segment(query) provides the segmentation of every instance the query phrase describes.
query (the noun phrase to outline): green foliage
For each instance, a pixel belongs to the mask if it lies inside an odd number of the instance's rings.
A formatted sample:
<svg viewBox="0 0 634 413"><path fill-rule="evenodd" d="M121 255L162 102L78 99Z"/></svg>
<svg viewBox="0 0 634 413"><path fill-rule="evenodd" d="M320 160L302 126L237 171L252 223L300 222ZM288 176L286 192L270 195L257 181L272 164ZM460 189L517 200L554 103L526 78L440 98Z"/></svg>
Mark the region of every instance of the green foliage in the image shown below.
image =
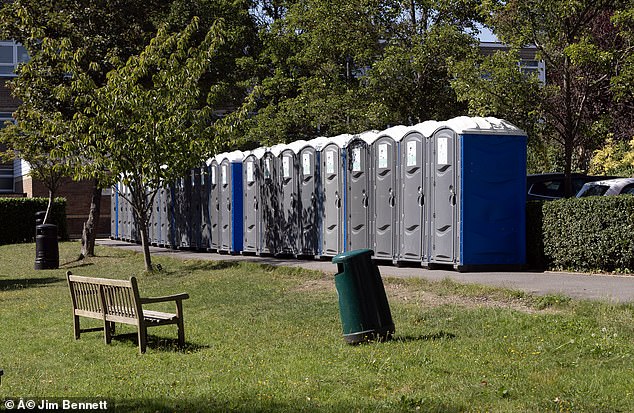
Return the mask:
<svg viewBox="0 0 634 413"><path fill-rule="evenodd" d="M623 142L615 142L612 138L608 138L603 148L596 151L591 161L591 173L602 175L625 176L634 176L634 139L627 143Z"/></svg>
<svg viewBox="0 0 634 413"><path fill-rule="evenodd" d="M33 242L35 235L35 213L46 210L48 202L46 198L0 198L0 245L27 242ZM63 198L55 198L51 212L52 216L47 222L57 225L58 235L62 240L68 240L68 235L66 221L66 200Z"/></svg>
<svg viewBox="0 0 634 413"><path fill-rule="evenodd" d="M631 272L634 268L634 196L605 196L553 201L543 204L543 233L544 253L551 267L581 271L616 271Z"/></svg>
<svg viewBox="0 0 634 413"><path fill-rule="evenodd" d="M260 10L265 14L261 28L262 53L245 66L253 72L253 83L261 86L257 95L257 113L242 129L250 142L268 143L372 129L382 129L387 125L416 123L433 118L448 118L463 112L464 107L458 103L449 82L448 59L458 60L477 45L472 33L477 15L475 2L467 0L418 2L414 1L353 0L345 2L316 0L302 2L288 2L279 7L264 1Z"/></svg>

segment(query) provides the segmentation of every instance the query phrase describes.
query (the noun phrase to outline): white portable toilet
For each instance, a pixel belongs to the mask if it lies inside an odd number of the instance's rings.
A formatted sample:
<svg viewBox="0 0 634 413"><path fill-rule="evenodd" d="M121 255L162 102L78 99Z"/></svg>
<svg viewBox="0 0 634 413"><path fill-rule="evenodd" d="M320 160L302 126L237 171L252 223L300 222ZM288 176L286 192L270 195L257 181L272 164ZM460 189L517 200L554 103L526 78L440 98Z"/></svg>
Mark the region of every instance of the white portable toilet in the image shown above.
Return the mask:
<svg viewBox="0 0 634 413"><path fill-rule="evenodd" d="M328 142L328 138L323 137L319 137L306 142L298 151L300 185L299 190L301 208L300 217L300 238L298 255L306 257L318 257L320 254L320 234L322 226L322 212L323 208L320 175L320 169L321 149Z"/></svg>
<svg viewBox="0 0 634 413"><path fill-rule="evenodd" d="M261 224L259 228L260 236L260 246L259 255L274 255L278 253L278 247L280 243L279 222L280 213L279 210L279 178L278 157L286 145L279 144L265 149L261 163L261 172L262 172L259 189L260 191L260 202Z"/></svg>
<svg viewBox="0 0 634 413"><path fill-rule="evenodd" d="M344 251L344 238L345 228L344 201L346 166L342 157L344 149L353 136L349 134L342 134L332 138L322 147L320 158L320 176L322 195L322 227L320 232L321 246L320 257L332 257Z"/></svg>
<svg viewBox="0 0 634 413"><path fill-rule="evenodd" d="M243 202L244 210L243 232L244 236L243 247L243 254L260 254L260 243L262 214L260 189L262 177L261 166L262 158L265 152L265 148L259 148L244 153L243 170L243 194L244 198Z"/></svg>
<svg viewBox="0 0 634 413"><path fill-rule="evenodd" d="M398 240L398 199L400 198L398 169L399 159L399 142L408 129L404 126L395 126L379 132L370 145L371 173L371 203L370 207L372 214L370 233L371 248L374 252L374 258L393 261L396 255Z"/></svg>
<svg viewBox="0 0 634 413"><path fill-rule="evenodd" d="M300 217L302 212L302 208L300 194L300 170L299 153L308 143L304 140L299 140L291 143L282 148L278 156L279 180L279 218L278 222L279 242L277 249L277 254L299 256L302 230Z"/></svg>
<svg viewBox="0 0 634 413"><path fill-rule="evenodd" d="M426 141L438 127L439 123L435 121L426 121L393 133L398 143L399 164L397 174L399 178L399 187L397 199L397 213L398 225L396 246L395 263L413 262L418 263L426 262L428 255L428 233L429 211L427 207L430 189L428 177L429 163L426 156Z"/></svg>
<svg viewBox="0 0 634 413"><path fill-rule="evenodd" d="M345 174L344 211L345 220L344 243L346 251L371 248L371 223L373 214L372 207L372 198L374 191L372 187L372 163L370 149L375 139L379 136L377 131L366 131L351 138L344 149Z"/></svg>
<svg viewBox="0 0 634 413"><path fill-rule="evenodd" d="M218 156L207 159L207 163L209 170L209 191L208 212L210 223L209 235L210 237L208 251L213 252L219 251L220 243L220 214L219 191L219 169Z"/></svg>

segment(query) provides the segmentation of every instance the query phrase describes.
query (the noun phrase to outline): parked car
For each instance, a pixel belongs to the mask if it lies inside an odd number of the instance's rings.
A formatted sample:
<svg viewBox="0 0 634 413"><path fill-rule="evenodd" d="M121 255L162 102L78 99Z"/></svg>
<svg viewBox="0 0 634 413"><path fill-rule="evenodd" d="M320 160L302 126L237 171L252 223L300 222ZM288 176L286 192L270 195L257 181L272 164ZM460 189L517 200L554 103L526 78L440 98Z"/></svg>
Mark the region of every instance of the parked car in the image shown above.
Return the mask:
<svg viewBox="0 0 634 413"><path fill-rule="evenodd" d="M612 179L586 183L577 194L577 197L599 196L603 196L629 194L634 195L634 178L619 178L615 179Z"/></svg>
<svg viewBox="0 0 634 413"><path fill-rule="evenodd" d="M545 174L532 174L527 176L527 200L553 200L565 197L565 177L563 173L547 173ZM609 179L615 177L601 176L593 176L575 173L571 175L572 185L572 194L577 194L581 189L585 183Z"/></svg>

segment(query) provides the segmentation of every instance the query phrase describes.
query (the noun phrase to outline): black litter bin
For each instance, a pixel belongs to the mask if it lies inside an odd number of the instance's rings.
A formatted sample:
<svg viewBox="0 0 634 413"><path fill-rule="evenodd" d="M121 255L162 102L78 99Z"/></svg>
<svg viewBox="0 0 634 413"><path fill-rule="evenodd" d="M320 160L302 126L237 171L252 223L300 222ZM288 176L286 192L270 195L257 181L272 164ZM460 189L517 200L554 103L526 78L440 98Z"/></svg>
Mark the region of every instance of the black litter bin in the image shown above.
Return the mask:
<svg viewBox="0 0 634 413"><path fill-rule="evenodd" d="M338 272L335 276L335 282L339 298L340 313L344 338L347 343L354 344L375 340L382 341L390 339L394 332L394 325L382 280L377 265L370 259L374 253L371 249L361 249L342 253L333 257L332 262L338 265Z"/></svg>
<svg viewBox="0 0 634 413"><path fill-rule="evenodd" d="M48 269L55 269L59 268L59 252L57 234L57 226L52 224L41 224L36 226L36 255L34 268L37 270Z"/></svg>
<svg viewBox="0 0 634 413"><path fill-rule="evenodd" d="M46 211L39 211L35 213L35 225L41 225L43 222L46 215Z"/></svg>

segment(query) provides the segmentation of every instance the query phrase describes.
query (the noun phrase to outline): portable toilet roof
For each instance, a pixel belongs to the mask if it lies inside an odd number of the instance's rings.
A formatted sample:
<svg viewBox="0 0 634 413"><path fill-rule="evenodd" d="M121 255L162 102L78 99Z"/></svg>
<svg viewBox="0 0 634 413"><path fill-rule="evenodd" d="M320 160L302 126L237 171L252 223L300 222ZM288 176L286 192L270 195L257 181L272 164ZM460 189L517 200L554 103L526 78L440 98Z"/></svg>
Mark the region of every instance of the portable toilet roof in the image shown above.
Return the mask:
<svg viewBox="0 0 634 413"><path fill-rule="evenodd" d="M282 149L282 150L289 149L295 153L296 154L298 154L301 150L303 148L309 145L309 142L308 142L304 140L297 140L285 146L287 147Z"/></svg>
<svg viewBox="0 0 634 413"><path fill-rule="evenodd" d="M423 136L428 137L432 136L437 129L441 127L442 123L434 120L428 120L415 125L411 127L411 130L414 130L422 134Z"/></svg>
<svg viewBox="0 0 634 413"><path fill-rule="evenodd" d="M379 132L379 137L386 136L390 137L396 141L400 141L412 128L407 126L401 125L397 125L392 127L391 127Z"/></svg>
<svg viewBox="0 0 634 413"><path fill-rule="evenodd" d="M507 121L493 117L474 117L460 116L441 123L438 128L445 126L453 130L459 134L463 134L467 133L472 134L480 134L501 133L509 135L526 135L526 133L514 125Z"/></svg>
<svg viewBox="0 0 634 413"><path fill-rule="evenodd" d="M271 152L275 156L279 156L282 151L287 148L288 145L286 144L277 144L267 148L266 150Z"/></svg>
<svg viewBox="0 0 634 413"><path fill-rule="evenodd" d="M341 148L342 148L346 147L350 140L354 138L354 135L348 134L343 134L330 138L329 137L327 144L332 143L334 143Z"/></svg>
<svg viewBox="0 0 634 413"><path fill-rule="evenodd" d="M312 139L307 142L308 144L318 151L330 142L330 138L324 137L319 137Z"/></svg>
<svg viewBox="0 0 634 413"><path fill-rule="evenodd" d="M382 136L379 131L375 130L369 130L356 135L355 134L355 138L357 138L361 139L367 143L369 145L370 145L377 139L381 136Z"/></svg>

